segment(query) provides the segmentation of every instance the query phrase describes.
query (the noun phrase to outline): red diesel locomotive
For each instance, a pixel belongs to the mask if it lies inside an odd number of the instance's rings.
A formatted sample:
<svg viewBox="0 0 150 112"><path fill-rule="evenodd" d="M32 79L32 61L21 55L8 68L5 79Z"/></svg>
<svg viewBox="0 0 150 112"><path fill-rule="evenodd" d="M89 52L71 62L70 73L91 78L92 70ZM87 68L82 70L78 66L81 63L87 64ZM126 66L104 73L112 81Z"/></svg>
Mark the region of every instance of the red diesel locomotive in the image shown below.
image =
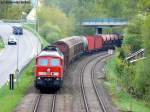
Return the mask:
<svg viewBox="0 0 150 112"><path fill-rule="evenodd" d="M59 50L59 49L54 46L49 46L45 48L44 48L37 58L36 59L36 65L35 74L36 78L35 83L36 88L41 89L44 87L45 88L53 87L55 88L59 88L62 82L63 78L63 70L64 62L64 58L62 54Z"/></svg>

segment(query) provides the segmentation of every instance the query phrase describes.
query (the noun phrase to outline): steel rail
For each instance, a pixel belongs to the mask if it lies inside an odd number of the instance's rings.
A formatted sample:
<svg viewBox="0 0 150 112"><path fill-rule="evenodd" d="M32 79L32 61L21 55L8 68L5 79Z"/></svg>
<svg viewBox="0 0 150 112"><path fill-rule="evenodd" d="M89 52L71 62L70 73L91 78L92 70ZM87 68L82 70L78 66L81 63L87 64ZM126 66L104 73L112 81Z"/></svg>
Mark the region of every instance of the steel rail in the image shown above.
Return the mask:
<svg viewBox="0 0 150 112"><path fill-rule="evenodd" d="M41 98L42 95L40 93L38 97L37 96L36 104L35 104L33 112L37 112L38 108Z"/></svg>
<svg viewBox="0 0 150 112"><path fill-rule="evenodd" d="M52 103L51 112L55 112L55 108L56 98L56 94L53 95Z"/></svg>
<svg viewBox="0 0 150 112"><path fill-rule="evenodd" d="M96 62L92 68L91 73L91 78L93 87L97 97L98 101L102 108L103 112L107 112L107 110L103 101L101 97L100 96L99 91L98 93L98 88L97 88L95 79L94 75L94 71L97 64L103 60L110 56L111 55L106 55L106 56L101 58L100 60Z"/></svg>

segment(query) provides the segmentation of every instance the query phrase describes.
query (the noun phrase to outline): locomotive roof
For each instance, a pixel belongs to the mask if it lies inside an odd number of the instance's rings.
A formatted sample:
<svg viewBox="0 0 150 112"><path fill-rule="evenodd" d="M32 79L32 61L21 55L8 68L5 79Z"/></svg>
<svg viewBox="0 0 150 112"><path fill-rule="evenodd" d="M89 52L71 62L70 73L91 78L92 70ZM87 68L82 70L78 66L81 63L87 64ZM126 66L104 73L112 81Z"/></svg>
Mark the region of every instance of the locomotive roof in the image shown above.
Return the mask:
<svg viewBox="0 0 150 112"><path fill-rule="evenodd" d="M60 54L56 51L43 51L38 55L41 56L47 56L58 57L63 59L63 55Z"/></svg>

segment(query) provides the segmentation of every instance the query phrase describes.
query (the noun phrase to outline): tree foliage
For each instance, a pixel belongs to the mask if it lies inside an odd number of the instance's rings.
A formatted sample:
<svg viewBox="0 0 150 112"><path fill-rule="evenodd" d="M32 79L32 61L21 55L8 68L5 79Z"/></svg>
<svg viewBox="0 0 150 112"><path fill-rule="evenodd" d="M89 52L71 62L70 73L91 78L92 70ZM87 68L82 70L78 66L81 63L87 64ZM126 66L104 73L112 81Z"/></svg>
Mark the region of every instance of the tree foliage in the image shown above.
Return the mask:
<svg viewBox="0 0 150 112"><path fill-rule="evenodd" d="M39 12L38 14L39 16L40 30L40 34L50 43L52 43L57 40L67 36L71 34L71 31L72 33L74 29L73 24L73 20L71 16L69 17L67 17L65 13L60 10L60 9L52 7L42 7Z"/></svg>
<svg viewBox="0 0 150 112"><path fill-rule="evenodd" d="M136 10L136 14L131 18L129 26L124 30L124 37L122 49L118 50L120 55L118 56L118 60L120 60L121 61L116 61L117 66L116 68L118 72L117 74L119 74L118 78L121 80L121 83L126 90L128 90L128 88L132 86L134 88L136 97L145 99L147 101L146 99L150 98L150 68L149 70L150 62L150 20L150 15L149 11L150 7L150 2L146 0L138 0L135 10ZM145 53L146 59L144 60L142 60L132 65L133 64L124 63L124 58L130 53L132 53L140 49L140 48L144 48L145 49Z"/></svg>
<svg viewBox="0 0 150 112"><path fill-rule="evenodd" d="M12 20L21 19L22 13L22 12L26 12L28 14L31 9L31 4L11 4L6 2L6 0L0 0L0 19L11 19Z"/></svg>

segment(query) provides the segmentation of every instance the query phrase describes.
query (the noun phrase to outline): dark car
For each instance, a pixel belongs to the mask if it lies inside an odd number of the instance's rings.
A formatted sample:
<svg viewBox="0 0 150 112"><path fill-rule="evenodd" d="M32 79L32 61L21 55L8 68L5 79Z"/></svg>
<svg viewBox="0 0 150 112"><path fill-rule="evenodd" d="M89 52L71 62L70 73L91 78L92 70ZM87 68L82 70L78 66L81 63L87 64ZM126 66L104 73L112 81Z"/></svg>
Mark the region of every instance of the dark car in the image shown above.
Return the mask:
<svg viewBox="0 0 150 112"><path fill-rule="evenodd" d="M23 35L23 29L21 25L16 25L12 27L13 29L13 34L18 35Z"/></svg>

